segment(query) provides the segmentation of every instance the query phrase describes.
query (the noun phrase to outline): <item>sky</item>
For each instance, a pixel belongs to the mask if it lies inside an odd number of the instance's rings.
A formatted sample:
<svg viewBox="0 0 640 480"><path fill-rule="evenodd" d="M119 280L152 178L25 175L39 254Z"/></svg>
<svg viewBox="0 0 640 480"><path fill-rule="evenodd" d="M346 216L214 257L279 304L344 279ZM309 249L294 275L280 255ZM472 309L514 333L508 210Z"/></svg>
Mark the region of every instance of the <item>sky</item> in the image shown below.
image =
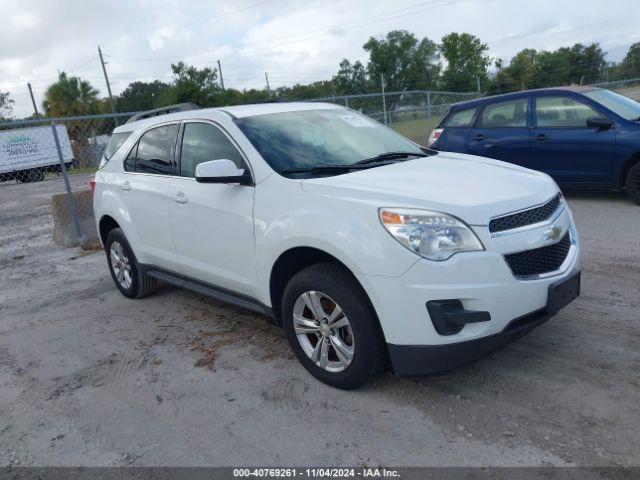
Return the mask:
<svg viewBox="0 0 640 480"><path fill-rule="evenodd" d="M637 0L432 0L236 0L0 0L4 20L0 35L0 91L9 91L15 101L14 116L19 117L33 113L26 82L31 82L39 109L47 86L56 80L59 70L87 80L106 97L106 87L97 52L98 45L102 48L114 95L120 92L132 81L171 80L170 63L181 60L199 67L214 66L221 60L225 87L242 88L265 88L265 71L269 74L271 88L332 78L342 57L366 62L367 56L361 47L370 36L381 36L394 29L404 29L437 42L451 31L472 33L488 44L490 57L508 60L522 48L553 49L578 43L599 42L609 61L620 61L632 43L640 41L640 11Z"/></svg>

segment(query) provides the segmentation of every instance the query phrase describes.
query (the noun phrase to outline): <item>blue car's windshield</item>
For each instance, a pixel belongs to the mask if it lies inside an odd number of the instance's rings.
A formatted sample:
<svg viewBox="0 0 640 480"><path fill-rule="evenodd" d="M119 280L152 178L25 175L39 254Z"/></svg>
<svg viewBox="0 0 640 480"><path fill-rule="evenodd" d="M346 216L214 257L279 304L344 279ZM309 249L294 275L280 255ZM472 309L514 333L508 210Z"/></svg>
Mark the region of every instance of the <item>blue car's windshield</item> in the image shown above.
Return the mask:
<svg viewBox="0 0 640 480"><path fill-rule="evenodd" d="M599 89L584 93L584 95L601 104L618 115L628 120L636 120L640 119L640 103L630 98L611 91L609 90Z"/></svg>

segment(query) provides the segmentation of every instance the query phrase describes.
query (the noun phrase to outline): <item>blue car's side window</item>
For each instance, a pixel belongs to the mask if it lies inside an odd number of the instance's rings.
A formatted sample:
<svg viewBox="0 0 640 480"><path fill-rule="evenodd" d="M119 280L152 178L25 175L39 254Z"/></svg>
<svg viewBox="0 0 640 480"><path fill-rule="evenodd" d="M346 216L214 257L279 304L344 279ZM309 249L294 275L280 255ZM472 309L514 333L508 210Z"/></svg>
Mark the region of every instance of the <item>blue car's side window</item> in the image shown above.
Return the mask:
<svg viewBox="0 0 640 480"><path fill-rule="evenodd" d="M565 96L541 96L536 99L536 112L537 126L545 128L552 127L560 127L587 128L587 118L602 116L598 112L588 105L576 99Z"/></svg>
<svg viewBox="0 0 640 480"><path fill-rule="evenodd" d="M451 128L454 127L469 127L472 125L477 109L478 108L468 108L470 109L461 110L457 112L450 114L448 118L444 121L443 127Z"/></svg>
<svg viewBox="0 0 640 480"><path fill-rule="evenodd" d="M480 126L487 128L510 127L527 127L528 117L528 110L529 102L527 97L518 99L489 104L485 107L480 119Z"/></svg>

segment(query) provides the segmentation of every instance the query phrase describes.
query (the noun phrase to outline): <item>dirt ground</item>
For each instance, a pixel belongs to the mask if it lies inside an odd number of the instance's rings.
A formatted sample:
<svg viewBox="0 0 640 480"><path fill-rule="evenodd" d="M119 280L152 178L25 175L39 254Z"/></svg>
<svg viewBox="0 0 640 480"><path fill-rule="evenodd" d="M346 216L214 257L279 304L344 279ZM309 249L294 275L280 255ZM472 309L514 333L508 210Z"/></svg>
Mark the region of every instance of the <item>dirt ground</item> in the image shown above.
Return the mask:
<svg viewBox="0 0 640 480"><path fill-rule="evenodd" d="M520 341L458 371L437 377L401 379L387 373L368 387L352 392L337 391L316 381L295 361L281 332L263 317L167 286L149 298L135 301L122 297L111 282L103 251L83 253L76 249L61 250L51 243L50 194L63 191L63 182L54 179L36 184L0 184L0 465L78 466L305 465L359 466L496 465L640 465L640 207L619 195L569 195L583 243L583 295L554 318ZM72 178L76 188L89 182L84 175Z"/></svg>

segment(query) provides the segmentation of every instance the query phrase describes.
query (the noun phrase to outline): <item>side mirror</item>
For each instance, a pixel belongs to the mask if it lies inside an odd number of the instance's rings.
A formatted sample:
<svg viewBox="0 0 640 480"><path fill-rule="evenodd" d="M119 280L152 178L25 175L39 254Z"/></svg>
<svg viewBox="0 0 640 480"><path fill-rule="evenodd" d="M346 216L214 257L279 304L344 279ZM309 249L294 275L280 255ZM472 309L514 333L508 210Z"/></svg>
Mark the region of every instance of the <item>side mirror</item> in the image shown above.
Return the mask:
<svg viewBox="0 0 640 480"><path fill-rule="evenodd" d="M588 118L586 122L588 127L593 128L597 128L600 130L607 130L613 127L613 123L607 118L598 116L599 117L592 117Z"/></svg>
<svg viewBox="0 0 640 480"><path fill-rule="evenodd" d="M244 169L239 169L233 161L226 159L220 159L200 163L196 166L195 175L196 181L202 183L221 183L228 184L232 183L245 184L251 183L251 175Z"/></svg>

